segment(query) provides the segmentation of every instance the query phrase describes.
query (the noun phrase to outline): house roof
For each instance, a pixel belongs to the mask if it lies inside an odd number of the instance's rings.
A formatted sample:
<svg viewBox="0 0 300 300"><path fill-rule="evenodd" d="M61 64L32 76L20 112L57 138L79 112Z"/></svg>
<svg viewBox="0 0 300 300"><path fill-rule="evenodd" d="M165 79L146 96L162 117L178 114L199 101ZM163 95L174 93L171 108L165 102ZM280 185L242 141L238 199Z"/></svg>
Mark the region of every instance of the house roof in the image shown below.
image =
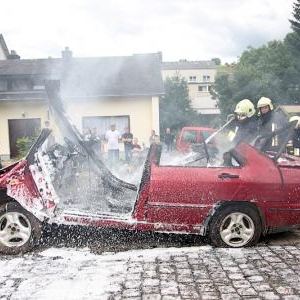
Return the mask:
<svg viewBox="0 0 300 300"><path fill-rule="evenodd" d="M46 79L61 79L62 95L68 97L97 96L129 96L152 95L159 95L164 94L164 89L160 66L161 64L161 57L159 53L151 53L149 54L135 54L131 56L108 57L82 58L69 57L65 58L31 59L20 59L0 61L0 78L34 77L38 77Z"/></svg>
<svg viewBox="0 0 300 300"><path fill-rule="evenodd" d="M194 61L182 60L178 60L180 61L172 62L162 62L162 70L169 70L196 69L214 69L217 67L214 61L213 60L201 61Z"/></svg>
<svg viewBox="0 0 300 300"><path fill-rule="evenodd" d="M16 59L12 60L8 60L0 61L0 78L9 76L10 77L14 76L18 77L23 76L48 75L52 74L55 70L59 72L61 63L58 61L61 59L20 59L22 60Z"/></svg>

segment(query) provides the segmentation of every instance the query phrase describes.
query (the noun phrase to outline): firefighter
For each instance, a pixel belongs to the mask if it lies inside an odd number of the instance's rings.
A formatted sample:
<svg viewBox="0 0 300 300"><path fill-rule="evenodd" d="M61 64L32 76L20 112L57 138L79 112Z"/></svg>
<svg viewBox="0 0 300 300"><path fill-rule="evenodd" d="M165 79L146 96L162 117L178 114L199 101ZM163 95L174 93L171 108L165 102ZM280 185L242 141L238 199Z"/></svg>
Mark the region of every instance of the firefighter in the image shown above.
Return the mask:
<svg viewBox="0 0 300 300"><path fill-rule="evenodd" d="M279 129L287 124L287 119L281 114L277 111L274 110L274 107L271 99L266 97L261 97L257 104L258 113L259 117L258 126L258 131L259 135L264 136L256 144L255 146L262 151L273 151L277 152L279 148L284 140L284 134L278 134L271 137L271 133Z"/></svg>
<svg viewBox="0 0 300 300"><path fill-rule="evenodd" d="M248 99L243 99L237 103L234 113L235 113L235 120L233 120L230 131L228 136L231 141L236 144L242 141L249 143L256 137L258 133L258 129L257 118L255 108L252 102Z"/></svg>
<svg viewBox="0 0 300 300"><path fill-rule="evenodd" d="M300 157L300 116L293 116L288 120L291 122L297 121L297 122L294 129L292 138L289 142L287 146L287 153L296 156Z"/></svg>

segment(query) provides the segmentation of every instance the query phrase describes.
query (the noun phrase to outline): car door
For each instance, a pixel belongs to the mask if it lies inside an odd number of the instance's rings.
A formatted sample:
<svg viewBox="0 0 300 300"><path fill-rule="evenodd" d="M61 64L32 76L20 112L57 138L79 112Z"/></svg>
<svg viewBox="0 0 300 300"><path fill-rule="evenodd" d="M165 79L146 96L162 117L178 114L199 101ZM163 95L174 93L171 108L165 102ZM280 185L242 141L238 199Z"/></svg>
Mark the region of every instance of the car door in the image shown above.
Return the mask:
<svg viewBox="0 0 300 300"><path fill-rule="evenodd" d="M272 228L279 228L294 224L296 215L291 205L297 206L294 199L291 200L292 191L296 186L296 179L289 181L290 186L286 183L291 174L285 167L279 165L274 159L272 155L257 151L252 147L240 144L238 145L239 151L243 153L247 159L245 164L244 171L245 186L243 190L244 196L239 196L239 198L244 198L256 204L256 205L261 211L267 227Z"/></svg>
<svg viewBox="0 0 300 300"><path fill-rule="evenodd" d="M174 224L198 224L203 221L213 206L221 200L234 199L242 184L242 177L243 170L240 168L227 168L221 167L217 168L195 167L161 166L153 166L152 168L148 200L146 207L146 217L149 222L158 222Z"/></svg>
<svg viewBox="0 0 300 300"><path fill-rule="evenodd" d="M281 210L284 215L285 220L285 224L289 225L293 225L300 224L300 180L299 182L300 174L300 160L296 159L293 161L285 161L278 163L278 167L281 173L283 180L283 186L285 197Z"/></svg>

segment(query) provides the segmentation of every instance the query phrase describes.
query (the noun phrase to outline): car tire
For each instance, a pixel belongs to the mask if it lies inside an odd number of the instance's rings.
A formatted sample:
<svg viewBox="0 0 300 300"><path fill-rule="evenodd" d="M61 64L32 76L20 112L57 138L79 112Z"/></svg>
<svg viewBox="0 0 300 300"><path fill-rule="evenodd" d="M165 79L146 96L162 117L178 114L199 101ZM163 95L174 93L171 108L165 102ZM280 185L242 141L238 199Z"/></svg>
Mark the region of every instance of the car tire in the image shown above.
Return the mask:
<svg viewBox="0 0 300 300"><path fill-rule="evenodd" d="M208 236L211 244L217 247L231 247L235 248L242 247L248 247L257 244L262 232L262 222L256 208L248 204L232 204L218 209L213 216L209 225Z"/></svg>
<svg viewBox="0 0 300 300"><path fill-rule="evenodd" d="M42 234L42 223L33 215L18 204L19 203L11 202L0 206L0 253L8 255L14 255L28 252L33 248L40 239Z"/></svg>

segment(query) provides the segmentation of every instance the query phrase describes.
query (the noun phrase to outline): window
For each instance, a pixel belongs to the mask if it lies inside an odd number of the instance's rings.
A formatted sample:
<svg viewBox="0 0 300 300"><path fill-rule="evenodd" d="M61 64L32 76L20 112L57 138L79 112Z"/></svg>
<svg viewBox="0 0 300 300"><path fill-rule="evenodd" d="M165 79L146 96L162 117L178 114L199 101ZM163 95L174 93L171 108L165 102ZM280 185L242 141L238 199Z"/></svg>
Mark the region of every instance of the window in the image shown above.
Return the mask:
<svg viewBox="0 0 300 300"><path fill-rule="evenodd" d="M198 88L198 92L209 92L211 90L211 86L209 85L202 85L200 86L199 84Z"/></svg>
<svg viewBox="0 0 300 300"><path fill-rule="evenodd" d="M208 87L206 86L198 86L198 91L201 92L207 92L208 91Z"/></svg>
<svg viewBox="0 0 300 300"><path fill-rule="evenodd" d="M189 82L196 82L196 76L189 76Z"/></svg>
<svg viewBox="0 0 300 300"><path fill-rule="evenodd" d="M91 128L96 128L97 130L97 134L103 138L105 134L108 129L110 129L110 125L112 124L116 124L116 129L122 134L124 130L125 126L130 128L130 120L129 116L125 115L126 116L101 116L83 117L82 121L83 129L88 127Z"/></svg>
<svg viewBox="0 0 300 300"><path fill-rule="evenodd" d="M185 131L183 136L182 141L186 143L196 143L197 141L197 131L192 131L192 130L190 131Z"/></svg>
<svg viewBox="0 0 300 300"><path fill-rule="evenodd" d="M203 75L203 82L210 82L210 75Z"/></svg>
<svg viewBox="0 0 300 300"><path fill-rule="evenodd" d="M33 90L45 90L45 86L43 85L34 85L33 88Z"/></svg>
<svg viewBox="0 0 300 300"><path fill-rule="evenodd" d="M32 85L32 89L35 90L45 90L45 78L41 76L33 78Z"/></svg>
<svg viewBox="0 0 300 300"><path fill-rule="evenodd" d="M32 88L32 84L29 80L23 79L14 79L16 80L12 80L11 85L12 83L12 90L16 91L20 91L31 90Z"/></svg>

